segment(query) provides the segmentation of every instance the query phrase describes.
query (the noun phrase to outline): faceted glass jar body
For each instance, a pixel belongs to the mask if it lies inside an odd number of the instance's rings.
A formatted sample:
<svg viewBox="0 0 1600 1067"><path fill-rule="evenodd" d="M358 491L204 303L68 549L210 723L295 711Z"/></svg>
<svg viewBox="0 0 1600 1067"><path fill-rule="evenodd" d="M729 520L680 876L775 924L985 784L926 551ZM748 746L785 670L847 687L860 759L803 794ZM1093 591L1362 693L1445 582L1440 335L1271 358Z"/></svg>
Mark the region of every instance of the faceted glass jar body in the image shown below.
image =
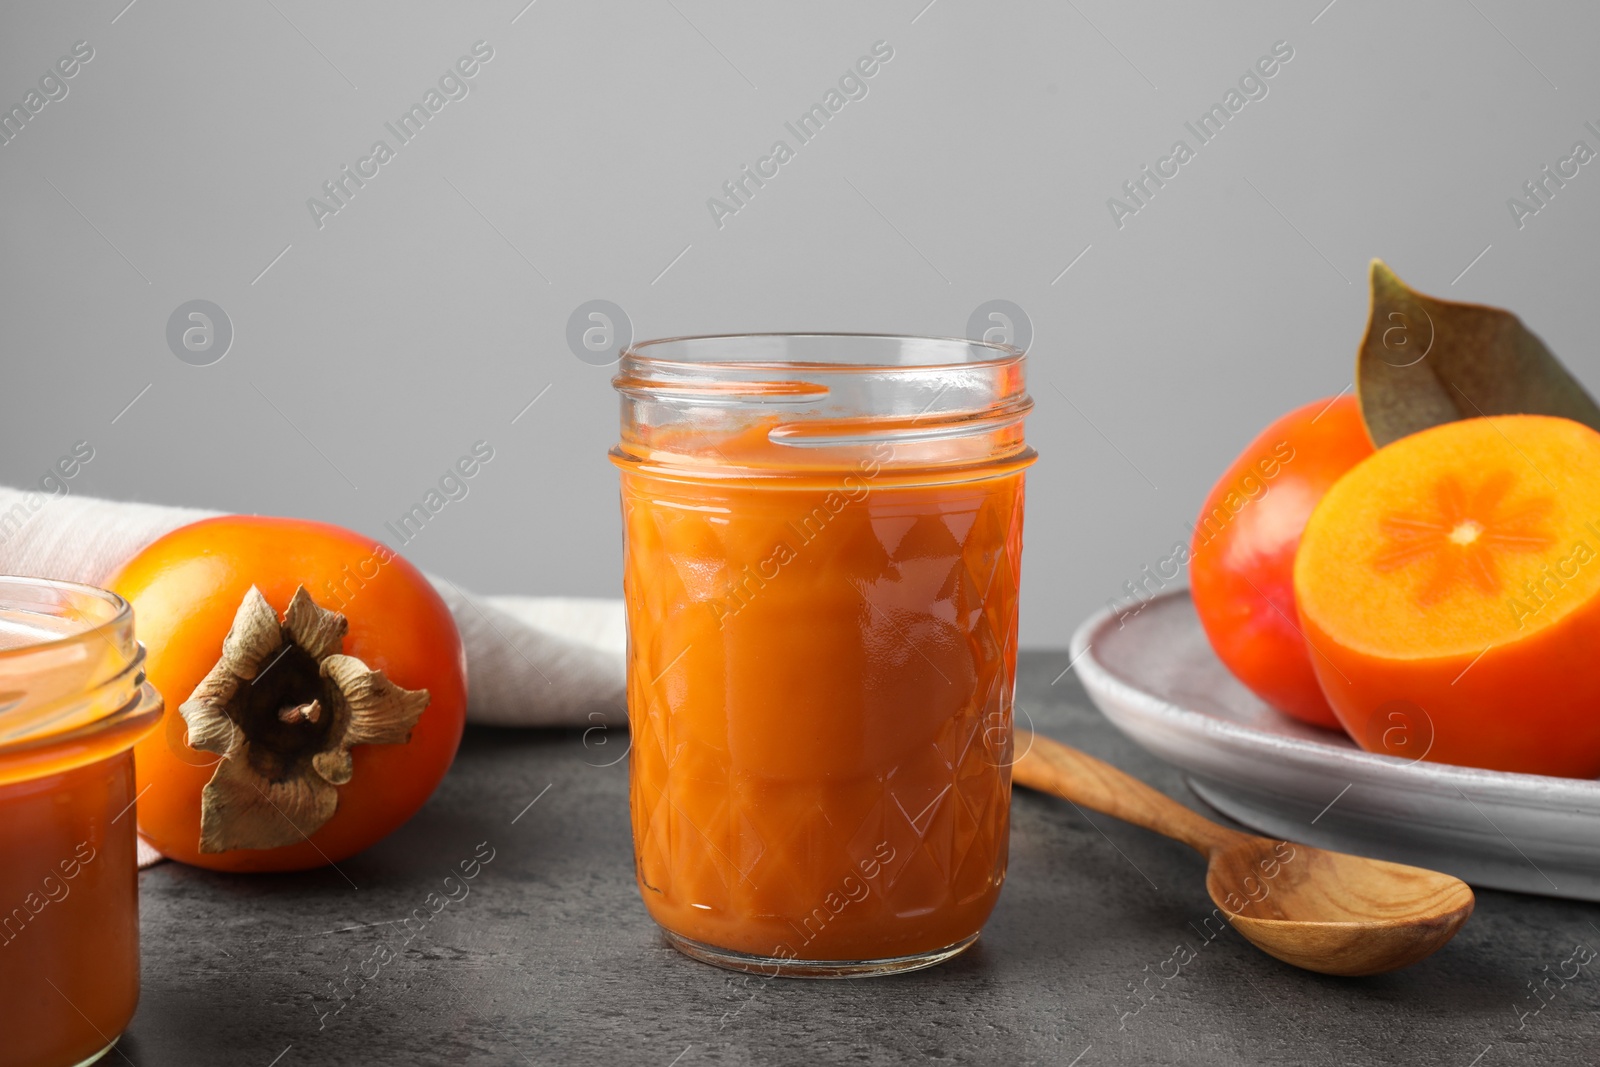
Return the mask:
<svg viewBox="0 0 1600 1067"><path fill-rule="evenodd" d="M159 722L163 702L143 678L143 649L134 640L131 608L117 596L87 586L0 576L0 1036L0 1059L16 1067L62 1067L90 1062L106 1053L134 1014L139 988L135 791L132 745Z"/></svg>
<svg viewBox="0 0 1600 1067"><path fill-rule="evenodd" d="M624 397L623 441L612 454L622 473L629 645L630 785L638 882L647 908L679 949L710 962L774 974L839 976L902 970L939 962L971 944L998 899L1006 864L1024 468L1034 459L1020 431L1027 409L1020 352L967 341L837 335L767 336L650 341L627 352L616 384Z"/></svg>

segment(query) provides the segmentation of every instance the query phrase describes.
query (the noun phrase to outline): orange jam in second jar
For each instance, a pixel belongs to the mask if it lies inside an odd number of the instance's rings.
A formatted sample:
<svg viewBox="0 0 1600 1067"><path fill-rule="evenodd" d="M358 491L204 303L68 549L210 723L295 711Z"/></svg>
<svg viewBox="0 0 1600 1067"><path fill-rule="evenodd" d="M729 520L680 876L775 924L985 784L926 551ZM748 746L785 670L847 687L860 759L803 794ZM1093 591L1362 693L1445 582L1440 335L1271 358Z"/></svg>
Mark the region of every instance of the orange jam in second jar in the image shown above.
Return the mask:
<svg viewBox="0 0 1600 1067"><path fill-rule="evenodd" d="M99 589L35 579L0 577L0 1060L10 1067L67 1067L92 1061L107 1052L133 1016L139 993L138 921L133 744L160 721L162 700L142 677L143 652L133 639L132 614L125 601Z"/></svg>
<svg viewBox="0 0 1600 1067"><path fill-rule="evenodd" d="M1024 469L1034 458L1020 437L1025 410L1020 352L971 342L875 337L695 338L639 345L626 355L618 384L625 397L623 441L613 456L621 469L629 643L630 785L638 882L648 910L678 948L707 962L797 977L879 973L935 964L969 946L996 903L1005 875Z"/></svg>

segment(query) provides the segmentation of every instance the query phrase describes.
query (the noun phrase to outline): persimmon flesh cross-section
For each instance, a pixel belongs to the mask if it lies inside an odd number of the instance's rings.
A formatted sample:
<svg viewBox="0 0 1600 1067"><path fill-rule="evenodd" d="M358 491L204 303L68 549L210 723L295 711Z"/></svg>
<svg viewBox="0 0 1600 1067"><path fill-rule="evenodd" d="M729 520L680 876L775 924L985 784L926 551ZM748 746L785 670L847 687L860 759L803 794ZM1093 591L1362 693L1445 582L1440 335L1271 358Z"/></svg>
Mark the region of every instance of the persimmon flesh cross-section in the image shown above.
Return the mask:
<svg viewBox="0 0 1600 1067"><path fill-rule="evenodd" d="M1514 414L1447 423L1398 440L1357 465L1329 491L1308 522L1295 564L1295 599L1318 679L1343 726L1365 748L1442 762L1504 770L1578 777L1600 776L1600 456L1600 433L1567 419ZM1403 752L1393 746L1397 722L1414 743Z"/></svg>

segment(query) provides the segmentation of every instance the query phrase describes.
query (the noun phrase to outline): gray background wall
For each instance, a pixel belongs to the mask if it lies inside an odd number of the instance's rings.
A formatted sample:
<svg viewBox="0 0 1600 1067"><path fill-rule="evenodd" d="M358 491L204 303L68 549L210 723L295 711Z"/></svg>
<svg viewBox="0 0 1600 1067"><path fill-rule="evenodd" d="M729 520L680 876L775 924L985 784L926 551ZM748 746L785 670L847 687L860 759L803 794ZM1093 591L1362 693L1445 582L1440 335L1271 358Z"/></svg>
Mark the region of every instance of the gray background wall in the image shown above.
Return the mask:
<svg viewBox="0 0 1600 1067"><path fill-rule="evenodd" d="M605 458L617 425L609 374L568 351L567 318L584 301L607 298L626 310L636 335L813 328L955 334L987 299L1013 300L1031 318L1036 466L1029 488L1024 643L1062 646L1074 625L1180 537L1210 482L1247 438L1287 407L1345 388L1366 314L1365 262L1378 255L1423 290L1512 307L1588 382L1600 382L1594 285L1600 164L1591 164L1519 231L1505 200L1600 123L1593 5L1472 0L1179 3L1043 2L737 3L721 0L459 4L78 0L7 6L0 15L0 104L15 105L77 40L95 54L0 154L0 482L32 482L82 438L96 455L70 484L75 492L328 519L378 536L480 438L496 457L405 551L420 563L479 590L608 595L618 590L619 533L614 472ZM893 61L720 230L705 202L773 142L879 39L894 47ZM192 298L220 305L236 332L226 357L205 367L179 361L166 343L168 317ZM481 39L494 57L408 146L384 130ZM1209 145L1184 131L1280 39L1295 56ZM1181 137L1198 155L1119 229L1105 202ZM305 202L382 138L397 154L320 230Z"/></svg>

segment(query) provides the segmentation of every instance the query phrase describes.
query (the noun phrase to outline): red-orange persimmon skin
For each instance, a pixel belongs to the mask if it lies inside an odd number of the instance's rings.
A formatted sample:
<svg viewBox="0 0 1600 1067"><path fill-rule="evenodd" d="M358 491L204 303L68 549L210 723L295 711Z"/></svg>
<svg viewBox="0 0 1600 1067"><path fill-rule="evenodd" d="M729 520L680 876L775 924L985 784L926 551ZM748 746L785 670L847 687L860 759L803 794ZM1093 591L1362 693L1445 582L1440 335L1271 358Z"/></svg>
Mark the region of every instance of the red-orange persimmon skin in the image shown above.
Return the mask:
<svg viewBox="0 0 1600 1067"><path fill-rule="evenodd" d="M448 770L463 734L466 702L465 656L459 634L446 605L421 572L376 540L336 526L304 520L227 515L197 522L163 536L130 560L109 585L134 607L138 636L148 651L147 676L167 702L162 725L136 746L139 830L166 856L205 868L233 871L291 871L333 864L375 843L403 824L424 804ZM179 708L215 663L244 596L253 584L281 616L299 585L322 607L345 614L350 625L342 649L406 689L427 689L430 699L407 743L355 746L351 781L339 787L339 806L330 820L300 843L277 848L200 852L200 795L219 757L189 747Z"/></svg>
<svg viewBox="0 0 1600 1067"><path fill-rule="evenodd" d="M1353 395L1315 401L1280 417L1258 435L1220 477L1202 506L1191 548L1191 594L1212 649L1236 677L1264 701L1301 720L1334 730L1341 727L1318 683L1298 621L1293 588L1294 557L1307 521L1326 492L1344 473L1374 451Z"/></svg>

